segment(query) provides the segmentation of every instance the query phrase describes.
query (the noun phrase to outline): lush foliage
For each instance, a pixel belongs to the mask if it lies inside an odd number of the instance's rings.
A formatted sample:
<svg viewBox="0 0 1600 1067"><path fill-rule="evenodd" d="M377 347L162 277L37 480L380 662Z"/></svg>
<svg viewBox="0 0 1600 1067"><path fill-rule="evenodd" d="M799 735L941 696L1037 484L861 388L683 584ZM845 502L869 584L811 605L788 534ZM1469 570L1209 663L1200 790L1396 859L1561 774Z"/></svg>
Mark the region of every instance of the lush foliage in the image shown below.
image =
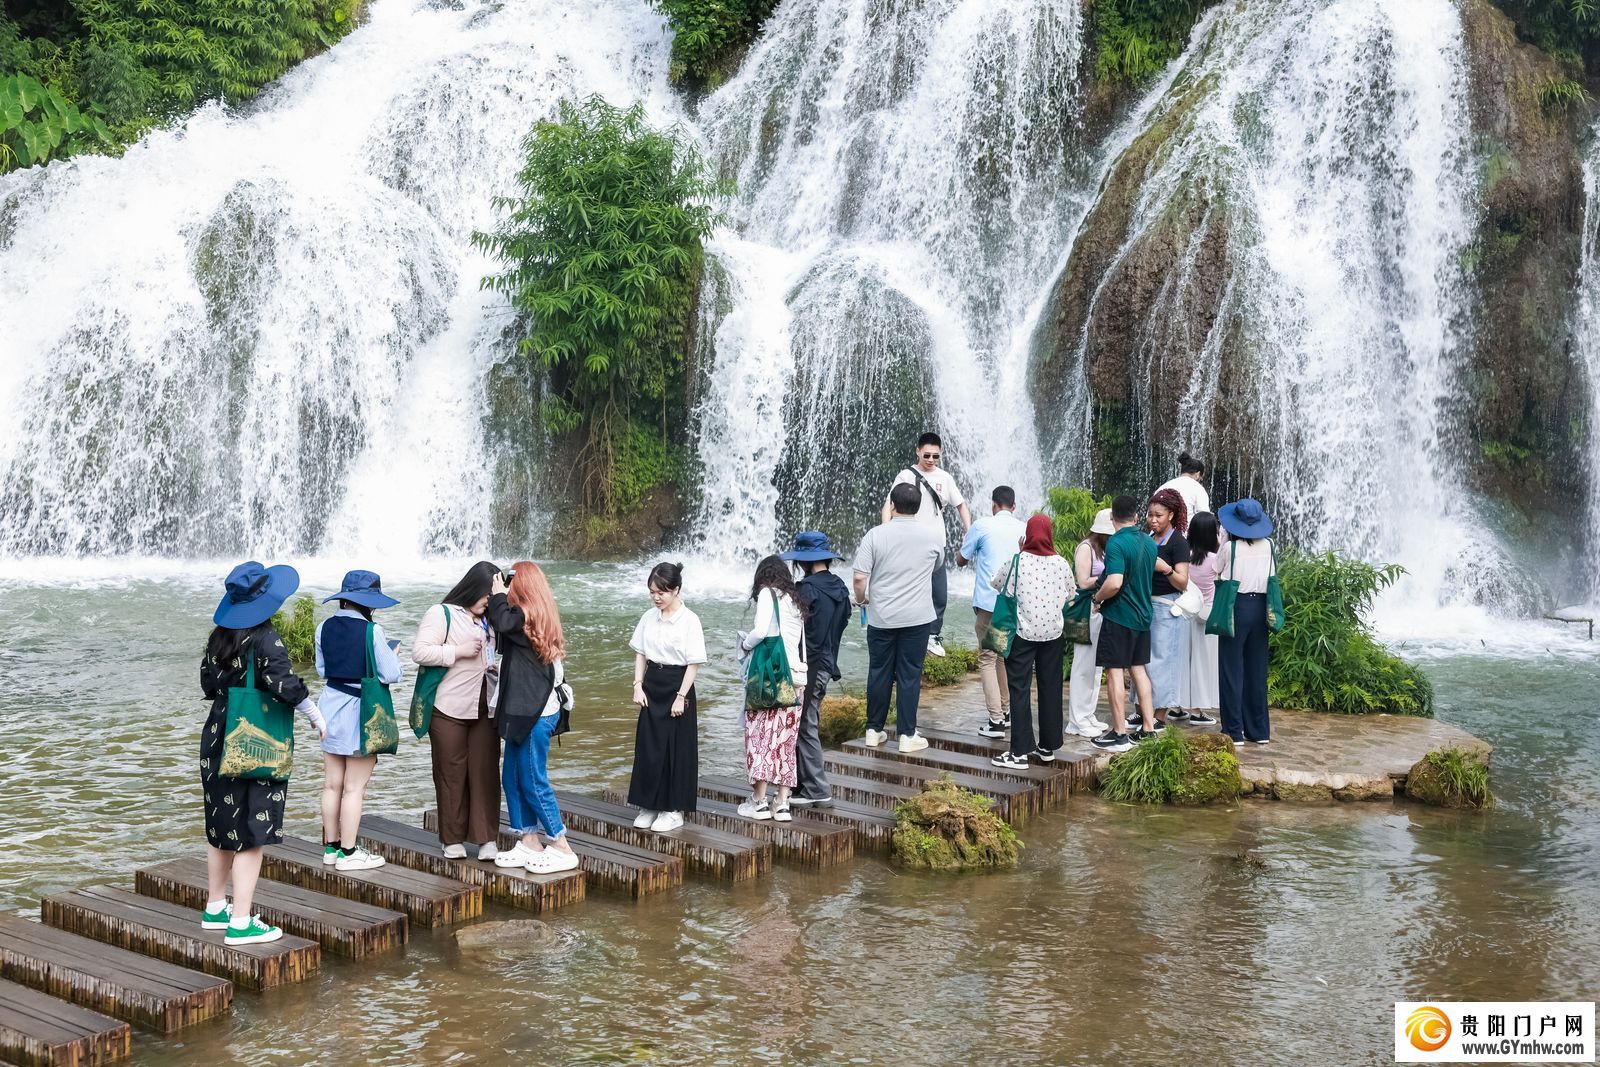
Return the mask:
<svg viewBox="0 0 1600 1067"><path fill-rule="evenodd" d="M14 74L0 79L0 173L44 162L111 143L111 132L97 116L81 112L77 106L29 75Z"/></svg>
<svg viewBox="0 0 1600 1067"><path fill-rule="evenodd" d="M946 644L946 656L937 657L930 654L925 658L922 676L924 687L942 687L955 684L965 679L966 675L977 669L977 653L975 649L954 644Z"/></svg>
<svg viewBox="0 0 1600 1067"><path fill-rule="evenodd" d="M1053 540L1057 552L1070 561L1078 545L1088 534L1098 510L1111 507L1111 496L1097 498L1087 489L1054 487L1048 491L1046 509L1053 521Z"/></svg>
<svg viewBox="0 0 1600 1067"><path fill-rule="evenodd" d="M281 609L271 617L271 624L279 633L292 662L299 664L312 664L315 658L316 602L311 596L299 596L287 611Z"/></svg>
<svg viewBox="0 0 1600 1067"><path fill-rule="evenodd" d="M819 710L819 734L822 744L829 747L841 747L845 741L864 736L866 725L866 704L863 698L856 696L839 695L824 698ZM894 709L891 703L886 725L894 723Z"/></svg>
<svg viewBox="0 0 1600 1067"><path fill-rule="evenodd" d="M1192 28L1201 11L1215 0L1093 0L1093 25L1097 77L1106 82L1137 82L1152 76L1183 52Z"/></svg>
<svg viewBox="0 0 1600 1067"><path fill-rule="evenodd" d="M680 413L685 339L705 238L719 219L706 202L721 189L706 178L704 164L680 129L652 130L639 104L624 111L595 96L580 104L562 101L555 121L539 121L524 142L526 158L518 179L521 195L495 200L506 219L496 232L474 234L475 244L499 257L507 269L483 280L484 287L505 295L521 317L520 351L549 372L551 385L541 406L544 424L556 433L582 432L579 466L588 507L612 515L642 495L645 480L668 470L668 426ZM645 446L640 433L655 435L658 445Z"/></svg>
<svg viewBox="0 0 1600 1067"><path fill-rule="evenodd" d="M947 774L896 806L896 826L891 839L894 860L913 869L944 871L1016 867L1021 844L1011 826L993 811L990 799L955 785Z"/></svg>
<svg viewBox="0 0 1600 1067"><path fill-rule="evenodd" d="M1600 59L1600 0L1495 0L1515 21L1519 35L1546 51L1563 58L1584 63L1591 71L1596 70Z"/></svg>
<svg viewBox="0 0 1600 1067"><path fill-rule="evenodd" d="M1586 104L1590 99L1590 94L1579 83L1568 78L1550 77L1539 84L1538 93L1541 108L1547 112L1564 112L1577 105Z"/></svg>
<svg viewBox="0 0 1600 1067"><path fill-rule="evenodd" d="M725 66L733 53L751 41L776 5L776 0L655 0L656 6L666 15L674 33L669 76L674 83L691 82L713 88L728 75Z"/></svg>
<svg viewBox="0 0 1600 1067"><path fill-rule="evenodd" d="M1099 780L1099 790L1106 799L1142 803L1204 804L1236 798L1244 789L1230 738L1220 734L1203 733L1189 734L1170 726L1153 739L1144 741L1128 752L1113 756Z"/></svg>
<svg viewBox="0 0 1600 1067"><path fill-rule="evenodd" d="M1452 747L1427 753L1409 772L1406 781L1406 795L1412 799L1440 806L1460 808L1488 808L1494 803L1490 788L1487 751L1479 748L1466 749Z"/></svg>
<svg viewBox="0 0 1600 1067"><path fill-rule="evenodd" d="M1384 712L1430 716L1432 709L1432 686L1420 670L1388 652L1374 639L1366 618L1376 593L1393 584L1404 571L1398 565L1376 566L1330 554L1312 555L1280 550L1278 571L1283 590L1287 623L1273 638L1268 681L1271 705L1352 714Z"/></svg>

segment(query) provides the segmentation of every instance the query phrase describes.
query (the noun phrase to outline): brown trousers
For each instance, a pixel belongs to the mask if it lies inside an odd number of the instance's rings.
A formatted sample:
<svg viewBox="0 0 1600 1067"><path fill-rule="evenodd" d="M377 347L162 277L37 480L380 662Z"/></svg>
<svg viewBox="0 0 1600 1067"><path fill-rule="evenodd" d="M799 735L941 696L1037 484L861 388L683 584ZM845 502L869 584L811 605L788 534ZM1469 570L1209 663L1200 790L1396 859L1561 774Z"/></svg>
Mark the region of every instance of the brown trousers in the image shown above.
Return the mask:
<svg viewBox="0 0 1600 1067"><path fill-rule="evenodd" d="M495 721L484 715L475 720L457 720L435 710L429 726L433 775L437 799L439 840L445 845L467 842L480 844L497 841L501 798L500 765L500 741Z"/></svg>

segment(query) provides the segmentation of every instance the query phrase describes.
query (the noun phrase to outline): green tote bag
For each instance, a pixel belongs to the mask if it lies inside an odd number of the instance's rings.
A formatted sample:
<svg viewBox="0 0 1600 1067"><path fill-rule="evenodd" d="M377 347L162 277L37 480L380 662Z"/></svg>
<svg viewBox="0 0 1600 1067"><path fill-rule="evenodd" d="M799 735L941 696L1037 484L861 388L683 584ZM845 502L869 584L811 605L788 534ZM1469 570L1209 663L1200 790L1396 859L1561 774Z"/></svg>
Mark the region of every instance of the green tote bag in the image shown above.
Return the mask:
<svg viewBox="0 0 1600 1067"><path fill-rule="evenodd" d="M1231 579L1217 579L1214 583L1212 608L1207 619L1204 632L1208 635L1233 638L1234 634L1235 611L1239 581ZM1233 573L1233 566L1236 559L1237 540L1230 540L1230 574Z"/></svg>
<svg viewBox="0 0 1600 1067"><path fill-rule="evenodd" d="M1073 643L1087 645L1092 644L1091 623L1093 604L1093 590L1082 590L1063 607L1064 635Z"/></svg>
<svg viewBox="0 0 1600 1067"><path fill-rule="evenodd" d="M431 715L438 688L449 667L440 665L419 666L409 709L409 721L415 737L419 739L428 733L431 721ZM450 608L446 605L441 605L444 611L446 624L445 639L448 640L450 625Z"/></svg>
<svg viewBox="0 0 1600 1067"><path fill-rule="evenodd" d="M770 591L773 599L774 620L779 631L776 635L765 637L752 650L747 668L745 684L747 707L756 710L768 710L792 706L800 703L781 633L781 622L776 591Z"/></svg>
<svg viewBox="0 0 1600 1067"><path fill-rule="evenodd" d="M1014 555L1006 577L997 593L995 605L987 630L980 644L981 649L995 652L1004 657L1008 656L1018 623L1016 586L1019 555Z"/></svg>
<svg viewBox="0 0 1600 1067"><path fill-rule="evenodd" d="M245 685L228 689L228 708L219 775L243 779L288 781L292 772L294 740L293 722L294 710L290 705L256 686L255 651L247 642L241 653L247 663Z"/></svg>
<svg viewBox="0 0 1600 1067"><path fill-rule="evenodd" d="M1272 571L1268 579L1266 592L1268 613L1267 620L1269 631L1278 633L1286 623L1286 616L1282 590L1276 571L1276 551L1275 542L1268 540L1272 555Z"/></svg>
<svg viewBox="0 0 1600 1067"><path fill-rule="evenodd" d="M375 625L369 622L365 631L366 653L366 672L361 680L359 756L369 756L397 753L399 739L393 699L389 687L378 678L373 645Z"/></svg>

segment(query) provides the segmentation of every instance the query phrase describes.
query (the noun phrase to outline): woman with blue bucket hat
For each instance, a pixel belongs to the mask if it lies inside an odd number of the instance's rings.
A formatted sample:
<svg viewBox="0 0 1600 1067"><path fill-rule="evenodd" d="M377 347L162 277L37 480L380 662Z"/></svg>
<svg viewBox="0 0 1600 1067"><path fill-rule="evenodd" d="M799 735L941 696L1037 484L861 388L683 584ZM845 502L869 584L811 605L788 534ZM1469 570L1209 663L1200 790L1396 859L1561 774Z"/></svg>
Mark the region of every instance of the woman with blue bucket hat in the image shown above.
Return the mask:
<svg viewBox="0 0 1600 1067"><path fill-rule="evenodd" d="M364 753L361 723L363 710L362 681L371 671L386 688L401 681L402 665L381 627L372 620L372 611L397 605L398 601L382 592L380 576L368 570L352 570L345 575L340 590L323 601L338 601L338 611L318 627L316 637L316 668L327 683L320 704L327 723L322 743L325 773L322 795L323 862L342 871L370 869L384 865L385 860L356 844L366 790L377 763L377 746Z"/></svg>
<svg viewBox="0 0 1600 1067"><path fill-rule="evenodd" d="M1218 671L1221 730L1240 747L1247 741L1262 745L1269 743L1270 729L1267 698L1268 650L1268 584L1275 571L1275 553L1270 537L1274 525L1257 500L1247 497L1219 508L1216 518L1231 539L1220 548L1217 584L1236 582L1236 593L1232 608L1231 635L1224 619L1216 618L1223 605L1215 604L1207 632L1218 632Z"/></svg>
<svg viewBox="0 0 1600 1067"><path fill-rule="evenodd" d="M216 609L200 671L201 691L213 703L201 733L200 760L208 866L208 898L200 923L205 930L225 930L225 941L231 947L279 940L282 931L261 921L251 910L265 845L280 843L288 781L222 774L230 690L258 688L304 715L320 735L324 721L303 680L293 672L283 640L268 620L299 586L297 571L286 565L267 567L253 560L235 567L226 578L224 594ZM226 893L231 879L233 893L231 903Z"/></svg>

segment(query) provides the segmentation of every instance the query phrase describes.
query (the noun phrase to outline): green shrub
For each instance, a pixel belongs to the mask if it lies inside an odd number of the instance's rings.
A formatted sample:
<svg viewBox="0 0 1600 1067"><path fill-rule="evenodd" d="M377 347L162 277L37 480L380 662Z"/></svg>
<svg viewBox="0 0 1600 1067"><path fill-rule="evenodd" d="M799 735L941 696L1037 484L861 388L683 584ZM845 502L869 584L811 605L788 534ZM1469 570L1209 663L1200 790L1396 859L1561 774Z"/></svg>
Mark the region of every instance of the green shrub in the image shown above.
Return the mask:
<svg viewBox="0 0 1600 1067"><path fill-rule="evenodd" d="M1412 767L1407 777L1405 790L1408 797L1426 803L1453 808L1487 808L1494 804L1489 781L1488 752L1480 748L1466 749L1452 747L1428 753Z"/></svg>
<svg viewBox="0 0 1600 1067"><path fill-rule="evenodd" d="M866 703L863 697L840 695L826 697L819 708L819 737L825 746L838 748L846 741L863 737L866 729ZM892 702L885 725L893 725L896 716Z"/></svg>
<svg viewBox="0 0 1600 1067"><path fill-rule="evenodd" d="M1349 714L1390 713L1427 716L1432 714L1433 686L1419 669L1393 655L1375 640L1365 619L1375 594L1394 583L1404 571L1399 565L1376 566L1330 554L1312 555L1280 550L1278 572L1285 600L1286 626L1271 638L1272 653L1268 676L1269 703L1276 706Z"/></svg>
<svg viewBox="0 0 1600 1067"><path fill-rule="evenodd" d="M915 795L900 802L895 808L896 826L892 836L892 856L900 864L915 869L945 871L1016 866L1021 843L1008 823L993 812L990 799L954 785L948 774L940 776Z"/></svg>
<svg viewBox="0 0 1600 1067"><path fill-rule="evenodd" d="M1054 545L1057 551L1070 562L1073 558L1077 546L1088 534L1098 511L1111 507L1111 496L1097 497L1087 489L1054 487L1048 491L1045 511L1052 517Z"/></svg>
<svg viewBox="0 0 1600 1067"><path fill-rule="evenodd" d="M751 42L776 5L776 0L655 0L655 5L667 18L674 34L668 78L675 84L690 82L712 88L725 79L728 60L738 50Z"/></svg>
<svg viewBox="0 0 1600 1067"><path fill-rule="evenodd" d="M1600 3L1595 0L1494 0L1515 22L1519 36L1557 57L1574 62L1581 62L1591 71L1596 70L1596 62L1600 57Z"/></svg>
<svg viewBox="0 0 1600 1067"><path fill-rule="evenodd" d="M642 105L620 110L595 95L581 104L561 101L557 120L538 122L524 142L525 163L517 178L521 196L496 198L495 207L508 217L495 233L474 233L474 244L498 257L507 269L483 279L483 287L504 294L521 317L520 352L550 373L550 384L540 408L546 428L556 433L582 433L578 464L585 502L592 510L615 515L638 490L639 470L665 469L664 462L641 461L656 445L643 446L637 427L653 425L664 439L669 411L681 412L682 376L687 325L702 256L702 242L720 218L705 202L723 188L706 178L704 163L681 129L657 130L647 126Z"/></svg>
<svg viewBox="0 0 1600 1067"><path fill-rule="evenodd" d="M310 596L301 596L295 599L289 611L280 610L272 616L270 622L282 638L291 661L297 665L311 664L315 661L316 601Z"/></svg>
<svg viewBox="0 0 1600 1067"><path fill-rule="evenodd" d="M111 132L97 116L84 113L75 105L30 75L14 74L0 79L0 173L45 162L110 143Z"/></svg>
<svg viewBox="0 0 1600 1067"><path fill-rule="evenodd" d="M952 644L946 646L946 655L942 657L929 655L925 658L922 675L924 687L943 687L955 684L963 680L967 674L977 669L977 650L970 648Z"/></svg>
<svg viewBox="0 0 1600 1067"><path fill-rule="evenodd" d="M1580 105L1589 101L1590 95L1581 85L1569 78L1549 77L1540 84L1537 91L1541 108L1547 112L1564 112L1576 105Z"/></svg>
<svg viewBox="0 0 1600 1067"><path fill-rule="evenodd" d="M1203 9L1216 0L1093 0L1093 33L1097 76L1103 82L1135 83L1149 78L1184 51L1191 30Z"/></svg>
<svg viewBox="0 0 1600 1067"><path fill-rule="evenodd" d="M1100 793L1108 800L1144 803L1204 804L1234 799L1242 792L1243 786L1231 739L1223 735L1208 733L1189 735L1171 726L1127 752L1113 756L1099 780Z"/></svg>

